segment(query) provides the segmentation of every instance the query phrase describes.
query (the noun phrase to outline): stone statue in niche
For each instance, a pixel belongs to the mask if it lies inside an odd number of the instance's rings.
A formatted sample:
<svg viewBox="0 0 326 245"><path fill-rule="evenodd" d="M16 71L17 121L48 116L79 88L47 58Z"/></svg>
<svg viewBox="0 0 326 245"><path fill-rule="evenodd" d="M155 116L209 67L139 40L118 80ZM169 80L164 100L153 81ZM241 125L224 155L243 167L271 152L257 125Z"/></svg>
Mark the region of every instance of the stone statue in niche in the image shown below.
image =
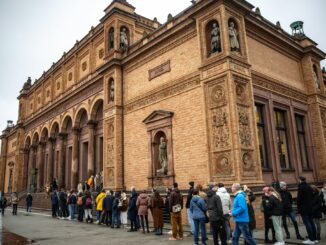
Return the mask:
<svg viewBox="0 0 326 245"><path fill-rule="evenodd" d="M317 88L320 89L320 82L318 78L317 74L315 70L313 70L313 78Z"/></svg>
<svg viewBox="0 0 326 245"><path fill-rule="evenodd" d="M109 48L110 50L114 48L114 30L112 27L109 31Z"/></svg>
<svg viewBox="0 0 326 245"><path fill-rule="evenodd" d="M157 173L162 174L166 174L167 172L167 166L168 162L167 155L167 144L164 138L162 137L160 138L159 153L159 162L161 166L161 168L157 170Z"/></svg>
<svg viewBox="0 0 326 245"><path fill-rule="evenodd" d="M231 21L229 25L229 29L230 45L231 51L239 52L240 51L240 47L238 39L238 33L235 27L235 25L233 21Z"/></svg>
<svg viewBox="0 0 326 245"><path fill-rule="evenodd" d="M214 22L212 25L211 38L211 54L216 53L221 51L220 35L220 31L218 26L217 23Z"/></svg>
<svg viewBox="0 0 326 245"><path fill-rule="evenodd" d="M110 84L109 97L110 101L114 101L114 81L111 81Z"/></svg>
<svg viewBox="0 0 326 245"><path fill-rule="evenodd" d="M120 48L124 50L126 50L128 47L129 46L127 33L126 30L127 29L123 27L120 33Z"/></svg>

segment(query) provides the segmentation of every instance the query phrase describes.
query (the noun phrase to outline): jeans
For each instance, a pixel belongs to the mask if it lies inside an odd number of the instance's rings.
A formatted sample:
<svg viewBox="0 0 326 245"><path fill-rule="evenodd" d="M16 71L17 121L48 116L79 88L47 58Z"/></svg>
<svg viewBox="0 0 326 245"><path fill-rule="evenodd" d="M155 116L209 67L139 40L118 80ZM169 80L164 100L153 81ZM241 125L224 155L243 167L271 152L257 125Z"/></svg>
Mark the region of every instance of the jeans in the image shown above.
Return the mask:
<svg viewBox="0 0 326 245"><path fill-rule="evenodd" d="M76 204L70 204L69 209L70 207L70 219L73 220L74 219L75 209L76 208Z"/></svg>
<svg viewBox="0 0 326 245"><path fill-rule="evenodd" d="M172 236L175 238L177 238L177 233L179 236L179 238L183 238L183 232L182 221L182 217L181 212L177 212L179 213L171 213L171 217L172 231Z"/></svg>
<svg viewBox="0 0 326 245"><path fill-rule="evenodd" d="M17 215L17 208L18 204L13 204L13 212L12 210L13 214L13 215Z"/></svg>
<svg viewBox="0 0 326 245"><path fill-rule="evenodd" d="M58 205L56 204L52 204L52 217L57 217L58 207Z"/></svg>
<svg viewBox="0 0 326 245"><path fill-rule="evenodd" d="M188 224L189 224L191 229L190 230L193 235L194 233L194 223L191 211L189 210L191 209L187 209L187 214Z"/></svg>
<svg viewBox="0 0 326 245"><path fill-rule="evenodd" d="M227 242L231 237L231 230L230 223L229 218L230 220L230 216L231 215L228 214L224 215L225 223L226 236Z"/></svg>
<svg viewBox="0 0 326 245"><path fill-rule="evenodd" d="M315 218L313 219L316 226L316 228L317 240L319 238L321 231L320 219L319 218Z"/></svg>
<svg viewBox="0 0 326 245"><path fill-rule="evenodd" d="M225 220L220 220L216 221L210 221L211 230L213 234L213 237L214 245L218 245L218 235L220 234L221 243L222 245L226 245L227 243L227 239L225 225Z"/></svg>
<svg viewBox="0 0 326 245"><path fill-rule="evenodd" d="M300 235L298 227L298 223L297 223L295 214L292 210L291 212L286 213L282 215L282 219L283 225L285 232L288 235L286 236L290 236L290 234L288 230L286 219L287 216L290 217L291 220L294 226L296 234L297 237L301 236Z"/></svg>
<svg viewBox="0 0 326 245"><path fill-rule="evenodd" d="M113 215L112 220L111 227L114 227L115 224L117 227L120 227L121 223L120 212L119 210L113 210Z"/></svg>
<svg viewBox="0 0 326 245"><path fill-rule="evenodd" d="M195 227L194 234L194 243L197 244L198 244L199 238L199 227L200 225L201 232L202 244L206 244L207 237L206 236L206 227L205 218L200 218L202 219L193 219L194 223L194 229Z"/></svg>
<svg viewBox="0 0 326 245"><path fill-rule="evenodd" d="M275 239L275 231L271 217L270 217L265 214L264 215L264 219L265 233L265 237L264 235L265 241L268 241L269 240L268 235L270 228L272 231L272 238L273 242Z"/></svg>
<svg viewBox="0 0 326 245"><path fill-rule="evenodd" d="M78 221L82 222L83 221L83 217L84 211L83 206L79 206L77 207L78 213Z"/></svg>
<svg viewBox="0 0 326 245"><path fill-rule="evenodd" d="M314 241L316 240L316 229L313 219L314 218L310 215L301 215L302 217L303 222L306 228L308 234L309 240Z"/></svg>
<svg viewBox="0 0 326 245"><path fill-rule="evenodd" d="M32 206L30 205L28 205L27 208L27 212L31 212L31 210Z"/></svg>
<svg viewBox="0 0 326 245"><path fill-rule="evenodd" d="M96 217L98 222L101 223L102 219L101 218L102 211L98 210L96 212Z"/></svg>
<svg viewBox="0 0 326 245"><path fill-rule="evenodd" d="M250 233L249 224L249 222L235 222L235 226L233 236L233 245L238 245L239 243L239 238L242 233L243 235L243 236L246 242L250 245L256 245L256 243L255 241L252 237Z"/></svg>
<svg viewBox="0 0 326 245"><path fill-rule="evenodd" d="M275 230L275 235L276 241L280 243L284 243L282 228L282 217L280 216L272 216L273 225Z"/></svg>

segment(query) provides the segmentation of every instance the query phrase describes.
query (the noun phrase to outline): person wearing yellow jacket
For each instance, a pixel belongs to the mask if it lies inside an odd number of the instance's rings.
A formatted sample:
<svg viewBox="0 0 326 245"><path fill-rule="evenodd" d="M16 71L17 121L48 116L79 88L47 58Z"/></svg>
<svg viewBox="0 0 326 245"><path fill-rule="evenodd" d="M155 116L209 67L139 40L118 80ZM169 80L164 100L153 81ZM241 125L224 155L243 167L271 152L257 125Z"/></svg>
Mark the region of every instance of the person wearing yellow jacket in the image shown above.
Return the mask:
<svg viewBox="0 0 326 245"><path fill-rule="evenodd" d="M101 218L101 214L103 209L103 199L105 198L106 194L105 195L105 190L102 190L98 195L96 198L96 203L97 217L97 221L96 223L100 225L102 222Z"/></svg>

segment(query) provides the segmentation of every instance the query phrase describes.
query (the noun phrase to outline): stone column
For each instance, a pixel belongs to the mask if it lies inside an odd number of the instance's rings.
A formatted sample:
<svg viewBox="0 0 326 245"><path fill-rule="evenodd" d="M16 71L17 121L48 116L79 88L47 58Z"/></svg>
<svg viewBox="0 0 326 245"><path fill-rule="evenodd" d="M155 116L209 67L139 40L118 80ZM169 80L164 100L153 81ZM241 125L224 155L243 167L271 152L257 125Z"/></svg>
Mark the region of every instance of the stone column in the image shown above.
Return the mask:
<svg viewBox="0 0 326 245"><path fill-rule="evenodd" d="M44 169L43 171L44 165L44 149L45 143L41 141L38 146L37 151L36 165L38 170L37 173L37 189L39 189L43 188L42 184L44 175L43 177Z"/></svg>
<svg viewBox="0 0 326 245"><path fill-rule="evenodd" d="M0 174L1 172L0 179L0 191L4 192L4 190L5 182L4 184L5 178L6 163L7 147L7 139L5 135L3 135L0 137L1 141L1 159Z"/></svg>
<svg viewBox="0 0 326 245"><path fill-rule="evenodd" d="M29 171L28 167L29 157L29 148L24 148L23 150L24 154L24 158L23 171L22 178L23 178L21 183L22 183L21 189L24 190L28 189L28 178L29 174L28 170Z"/></svg>
<svg viewBox="0 0 326 245"><path fill-rule="evenodd" d="M47 183L51 184L53 180L53 172L54 168L53 163L53 145L55 141L55 138L49 138L48 141L47 145L48 149L48 156L47 173Z"/></svg>
<svg viewBox="0 0 326 245"><path fill-rule="evenodd" d="M35 145L31 145L29 149L29 153L28 168L28 188L26 188L30 190L32 182L30 181L32 181L31 177L32 170L34 167L34 156L36 148L36 146Z"/></svg>
<svg viewBox="0 0 326 245"><path fill-rule="evenodd" d="M87 125L88 125L89 138L88 151L88 162L87 171L88 175L87 176L95 175L94 171L95 169L94 164L95 166L95 157L94 150L95 138L94 138L96 122L92 121L89 121Z"/></svg>
<svg viewBox="0 0 326 245"><path fill-rule="evenodd" d="M80 129L78 128L73 128L73 154L72 152L73 157L72 161L71 178L71 188L77 188L79 178L78 174L79 168L78 170L79 160L79 137Z"/></svg>
<svg viewBox="0 0 326 245"><path fill-rule="evenodd" d="M58 182L59 188L60 188L64 187L65 179L65 142L67 134L63 133L60 133L59 136L59 154L58 165L59 163L58 170Z"/></svg>

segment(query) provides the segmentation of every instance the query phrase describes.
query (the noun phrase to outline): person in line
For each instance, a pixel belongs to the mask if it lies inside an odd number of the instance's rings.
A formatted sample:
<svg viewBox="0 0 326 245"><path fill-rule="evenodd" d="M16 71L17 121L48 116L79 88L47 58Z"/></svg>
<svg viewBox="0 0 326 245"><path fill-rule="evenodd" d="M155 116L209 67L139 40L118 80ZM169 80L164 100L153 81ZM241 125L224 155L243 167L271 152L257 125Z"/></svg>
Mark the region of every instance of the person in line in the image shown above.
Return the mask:
<svg viewBox="0 0 326 245"><path fill-rule="evenodd" d="M83 185L80 181L77 186L77 191L79 196L79 193L83 193Z"/></svg>
<svg viewBox="0 0 326 245"><path fill-rule="evenodd" d="M256 225L255 214L254 209L252 203L255 201L256 197L254 193L253 193L245 184L243 188L246 194L246 200L248 208L249 218L249 230L251 234L252 238L253 236L253 230L256 229ZM246 244L247 244L246 240L245 243Z"/></svg>
<svg viewBox="0 0 326 245"><path fill-rule="evenodd" d="M145 190L138 196L136 204L138 209L138 215L140 216L142 229L143 230L142 233L145 233L145 228L144 219L146 223L146 227L147 233L149 233L148 216L148 208L149 200L148 195L147 195Z"/></svg>
<svg viewBox="0 0 326 245"><path fill-rule="evenodd" d="M190 235L193 235L194 233L194 224L193 219L191 215L192 215L190 211L190 203L193 195L194 189L194 181L190 181L189 184L189 188L187 198L186 205L187 215L188 223L190 227Z"/></svg>
<svg viewBox="0 0 326 245"><path fill-rule="evenodd" d="M326 181L323 185L323 189L322 187L321 191L323 195L323 196L322 211L326 217Z"/></svg>
<svg viewBox="0 0 326 245"><path fill-rule="evenodd" d="M93 192L94 190L94 175L91 175L87 181L87 183L89 187L90 192Z"/></svg>
<svg viewBox="0 0 326 245"><path fill-rule="evenodd" d="M323 198L324 198L323 194L316 186L312 185L313 193L313 204L312 208L313 212L313 219L316 226L316 240L319 241L321 240L321 235L320 237L321 231L320 219L322 218L322 212Z"/></svg>
<svg viewBox="0 0 326 245"><path fill-rule="evenodd" d="M68 216L67 200L67 194L66 194L64 189L61 189L61 192L59 194L59 199L60 215L59 213L60 219L68 219L69 214Z"/></svg>
<svg viewBox="0 0 326 245"><path fill-rule="evenodd" d="M137 215L137 204L136 206L137 200L137 193L136 191L132 191L131 194L128 207L128 217L130 221L131 227L128 231L128 232L132 232L137 231L138 227L137 228L137 223L136 219Z"/></svg>
<svg viewBox="0 0 326 245"><path fill-rule="evenodd" d="M230 219L231 207L231 199L229 194L224 186L224 184L222 183L218 183L218 189L216 193L220 198L222 203L224 220L225 224L226 235L227 241L230 241L231 235Z"/></svg>
<svg viewBox="0 0 326 245"><path fill-rule="evenodd" d="M59 200L58 194L56 190L54 190L51 196L52 212L52 217L55 218L58 216Z"/></svg>
<svg viewBox="0 0 326 245"><path fill-rule="evenodd" d="M264 213L264 226L265 228L264 239L265 237L264 241L266 244L271 243L275 243L276 241L275 234L275 230L273 224L272 217L272 213L270 209L268 208L270 200L269 191L269 187L267 186L263 188L263 192L264 194L262 197L262 204L261 204L263 215ZM272 230L272 240L269 240L268 236L269 230Z"/></svg>
<svg viewBox="0 0 326 245"><path fill-rule="evenodd" d="M68 205L69 203L69 210L70 216L70 220L74 220L75 216L75 212L77 203L77 198L76 194L74 190L71 190L71 191L68 201L69 199Z"/></svg>
<svg viewBox="0 0 326 245"><path fill-rule="evenodd" d="M269 201L268 205L267 203L267 208L271 211L272 215L273 226L275 230L275 235L276 241L275 245L284 245L285 243L283 238L282 225L282 216L283 210L282 199L279 193L272 187L270 187L268 191Z"/></svg>
<svg viewBox="0 0 326 245"><path fill-rule="evenodd" d="M103 199L105 198L106 194L105 195L105 190L103 189L97 196L95 202L96 200L96 215L97 219L96 224L101 225L102 221L101 217L103 216L101 216L103 209Z"/></svg>
<svg viewBox="0 0 326 245"><path fill-rule="evenodd" d="M7 201L6 197L2 196L1 197L0 202L1 214L4 215L5 209L7 206Z"/></svg>
<svg viewBox="0 0 326 245"><path fill-rule="evenodd" d="M12 214L17 216L17 209L19 200L18 196L16 192L15 191L12 195L11 203L13 207Z"/></svg>
<svg viewBox="0 0 326 245"><path fill-rule="evenodd" d="M222 245L226 245L227 243L227 238L225 224L223 205L220 197L216 193L217 190L214 187L212 190L208 190L207 195L208 199L207 204L208 215L211 229L213 236L214 245L218 245L219 236L220 234L221 243Z"/></svg>
<svg viewBox="0 0 326 245"><path fill-rule="evenodd" d="M315 244L316 238L316 228L313 219L313 213L312 209L313 203L313 191L311 187L311 186L306 183L306 178L302 176L299 177L300 181L298 187L297 202L298 212L301 216L307 232L308 234L308 239L302 242L305 244Z"/></svg>
<svg viewBox="0 0 326 245"><path fill-rule="evenodd" d="M31 213L33 198L31 194L32 193L28 193L26 197L26 211L27 213Z"/></svg>
<svg viewBox="0 0 326 245"><path fill-rule="evenodd" d="M163 213L164 201L160 194L158 190L157 189L154 193L154 195L151 200L152 214L154 222L154 228L156 232L155 234L158 235L162 235L163 233L163 225L164 227L163 218Z"/></svg>
<svg viewBox="0 0 326 245"><path fill-rule="evenodd" d="M103 198L102 209L103 209L102 212L102 216L101 220L107 225L105 226L109 226L109 221L110 217L109 212L110 208L109 204L110 206L111 193L110 191L106 191L106 195L104 199Z"/></svg>
<svg viewBox="0 0 326 245"><path fill-rule="evenodd" d="M84 216L85 216L86 223L93 223L92 209L93 203L92 197L90 192L88 191L86 191L85 194L83 201Z"/></svg>
<svg viewBox="0 0 326 245"><path fill-rule="evenodd" d="M255 241L251 235L249 229L249 218L248 207L246 201L246 196L245 192L241 190L241 185L238 183L234 183L231 188L233 193L235 194L234 201L232 209L232 216L235 223L235 226L233 236L233 245L238 245L240 235L243 234L243 236L246 242L250 245L256 245Z"/></svg>
<svg viewBox="0 0 326 245"><path fill-rule="evenodd" d="M54 178L51 184L51 191L53 192L58 190L58 186L56 178Z"/></svg>
<svg viewBox="0 0 326 245"><path fill-rule="evenodd" d="M286 218L289 217L290 217L295 229L297 239L301 240L305 240L304 239L300 234L297 221L296 220L296 216L294 212L292 207L293 205L293 201L291 193L287 190L287 186L286 182L282 181L280 183L280 193L282 200L283 208L282 221L283 225L286 235L286 239L290 239L290 234L287 225Z"/></svg>
<svg viewBox="0 0 326 245"><path fill-rule="evenodd" d="M79 222L83 222L83 216L84 212L83 203L83 193L81 192L78 193L77 201L77 205L78 219Z"/></svg>
<svg viewBox="0 0 326 245"><path fill-rule="evenodd" d="M120 201L120 192L115 192L113 203L113 208L112 206L113 213L112 211L113 219L111 227L112 228L117 227L115 228L120 228L121 224L120 209L121 204Z"/></svg>
<svg viewBox="0 0 326 245"><path fill-rule="evenodd" d="M127 196L125 192L122 192L121 195L119 202L120 203L122 204L119 207L120 215L121 219L121 223L125 229L125 227L126 227L128 223L128 218L126 217L128 217L127 213L128 207L128 201Z"/></svg>
<svg viewBox="0 0 326 245"><path fill-rule="evenodd" d="M171 217L172 229L172 237L169 238L169 240L175 240L179 239L181 240L183 239L183 235L182 218L181 212L183 208L183 199L181 194L178 188L178 183L174 183L173 185L173 189L170 195L169 200L169 209ZM179 235L178 239L177 235Z"/></svg>
<svg viewBox="0 0 326 245"><path fill-rule="evenodd" d="M197 188L193 191L193 196L190 203L190 211L191 211L194 223L194 245L198 245L199 239L199 226L201 231L202 245L206 245L206 239L207 241L206 232L206 224L205 219L206 221L206 217L205 215L207 210L207 206L204 199L200 196L199 197L199 192Z"/></svg>

